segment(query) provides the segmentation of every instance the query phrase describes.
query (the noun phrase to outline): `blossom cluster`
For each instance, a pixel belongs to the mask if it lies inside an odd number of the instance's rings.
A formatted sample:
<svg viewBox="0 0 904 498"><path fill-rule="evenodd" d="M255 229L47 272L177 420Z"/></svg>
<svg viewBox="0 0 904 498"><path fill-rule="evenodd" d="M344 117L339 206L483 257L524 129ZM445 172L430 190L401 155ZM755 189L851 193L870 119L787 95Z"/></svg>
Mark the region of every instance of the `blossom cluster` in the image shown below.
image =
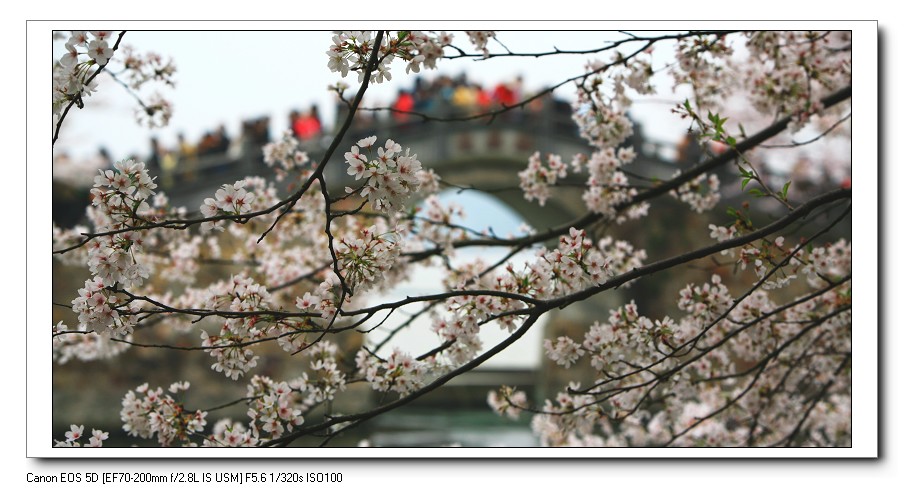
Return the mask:
<svg viewBox="0 0 904 498"><path fill-rule="evenodd" d="M81 447L82 443L78 441L84 436L84 425L78 425L72 424L69 431L65 431L65 440L54 440L54 447ZM97 429L92 429L92 434L85 447L102 447L104 440L108 439L110 433Z"/></svg>
<svg viewBox="0 0 904 498"><path fill-rule="evenodd" d="M451 347L444 349L438 369L445 365L459 365L475 357L484 345L479 334L481 325L485 322L492 320L501 328L510 332L514 331L519 317L511 312L523 309L525 305L519 296L537 296L544 291L536 289L535 285L543 286L547 281L534 279L536 275L528 266L521 272L515 270L512 264L507 265L504 271L493 273L486 272L486 268L479 261L462 269L460 274L455 278L451 278L445 283L449 288L466 290L487 289L503 294L499 295L459 295L448 298L445 304L445 314L438 316L433 320L432 329L444 343L448 343Z"/></svg>
<svg viewBox="0 0 904 498"><path fill-rule="evenodd" d="M597 242L596 247L599 252L606 255L610 262L609 267L610 271L614 274L622 274L641 267L647 258L647 252L643 249L637 249L629 242L622 240L615 240L610 235L602 238ZM625 286L630 287L631 283L624 283Z"/></svg>
<svg viewBox="0 0 904 498"><path fill-rule="evenodd" d="M340 73L344 79L350 71L358 73L359 82L363 81L366 66L373 48L373 33L369 31L344 31L335 33L332 40L333 44L326 53L329 57L328 67L331 71ZM391 63L395 56L390 50L388 44L391 40L387 40L387 44L381 45L378 68L371 73L370 82L380 83L385 79L390 80L391 76L385 64Z"/></svg>
<svg viewBox="0 0 904 498"><path fill-rule="evenodd" d="M116 342L95 332L88 332L85 324L80 324L78 331L70 331L67 325L61 321L53 327L53 339L52 343L53 353L53 361L61 365L67 363L74 358L84 362L108 359L118 355L130 348L129 342Z"/></svg>
<svg viewBox="0 0 904 498"><path fill-rule="evenodd" d="M207 413L199 410L192 412L184 408L183 404L177 401L171 396L188 390L191 385L187 382L176 382L167 389L170 394L164 394L163 388L150 389L147 383L127 392L122 401L121 419L123 423L123 428L129 435L147 439L155 437L161 446L169 446L176 442L180 442L187 447L195 445L191 438L202 433L206 424Z"/></svg>
<svg viewBox="0 0 904 498"><path fill-rule="evenodd" d="M412 72L417 73L424 67L435 70L437 61L442 58L444 48L452 44L454 36L447 32L399 31L388 32L383 39L378 51L377 66L370 76L370 83L380 83L391 80L392 76L390 69L391 64L396 57L406 62L406 73ZM330 48L326 53L329 58L328 67L331 71L340 73L344 79L350 71L357 73L359 82L363 81L366 64L371 54L376 35L368 31L341 31L334 34ZM489 39L496 35L491 31L466 31L474 47L488 55L486 46Z"/></svg>
<svg viewBox="0 0 904 498"><path fill-rule="evenodd" d="M234 380L246 373L257 364L258 357L247 347L246 343L256 341L268 335L270 331L267 322L261 321L259 312L269 310L271 297L266 288L256 283L249 277L236 274L229 283L209 291L206 307L210 309L225 311L227 316L235 316L226 319L217 335L212 335L205 331L201 333L202 347L209 348L209 353L215 360L211 368Z"/></svg>
<svg viewBox="0 0 904 498"><path fill-rule="evenodd" d="M754 241L734 249L724 250L720 253L735 258L737 267L742 270L752 269L756 277L761 280L761 289L772 290L787 287L801 274L805 276L807 281L811 287L816 287L846 276L850 273L850 243L842 239L834 243L805 250L803 242L795 246L787 246L784 237L780 236L773 239L765 238ZM728 227L710 225L710 236L720 241L729 240L737 236L739 231L737 227L742 223L735 223Z"/></svg>
<svg viewBox="0 0 904 498"><path fill-rule="evenodd" d="M186 233L184 237L173 237L166 244L167 253L170 257L168 264L162 267L159 276L170 281L189 284L194 282L200 268L199 261L201 257L204 238L198 235L190 236Z"/></svg>
<svg viewBox="0 0 904 498"><path fill-rule="evenodd" d="M444 205L436 195L430 195L424 201L419 211L421 215L416 219L417 223L414 231L420 240L427 241L436 247L442 248L446 254L452 254L454 247L454 242L465 239L465 231L454 224L455 217L462 218L466 215L461 205L451 202Z"/></svg>
<svg viewBox="0 0 904 498"><path fill-rule="evenodd" d="M299 148L299 141L293 136L292 132L288 130L282 134L280 138L263 146L264 162L275 170L277 181L282 181L289 173L309 162L309 158L306 152Z"/></svg>
<svg viewBox="0 0 904 498"><path fill-rule="evenodd" d="M809 264L802 269L807 276L809 285L816 287L823 285L828 281L832 281L851 274L852 268L852 250L850 241L842 239L834 243L814 248L809 255Z"/></svg>
<svg viewBox="0 0 904 498"><path fill-rule="evenodd" d="M579 230L572 227L567 236L560 236L558 247L548 252L541 249L537 263L530 269L547 280L544 288L538 294L544 296L560 296L585 289L590 286L602 285L614 273L611 265L613 260L595 246L584 230Z"/></svg>
<svg viewBox="0 0 904 498"><path fill-rule="evenodd" d="M711 276L711 281L700 285L693 285L689 284L679 292L678 308L687 313L701 324L705 326L708 322L719 316L732 305L732 300L729 290L722 282L721 278L717 273Z"/></svg>
<svg viewBox="0 0 904 498"><path fill-rule="evenodd" d="M689 181L684 183L675 190L670 191L670 195L689 205L694 212L701 213L713 209L718 203L721 198L719 190L720 184L718 177L713 174L707 175L704 173ZM676 171L676 176L681 173Z"/></svg>
<svg viewBox="0 0 904 498"><path fill-rule="evenodd" d="M541 160L539 151L530 156L527 168L519 173L520 183L520 188L523 190L525 199L529 201L536 199L541 206L544 206L549 196L549 186L555 185L559 178L565 178L567 175L567 166L558 155L548 153L546 166Z"/></svg>
<svg viewBox="0 0 904 498"><path fill-rule="evenodd" d="M384 360L363 350L359 351L356 357L356 365L374 390L382 392L394 391L404 395L421 388L425 384L427 375L433 367L428 362L417 360L407 353L395 348L388 358Z"/></svg>
<svg viewBox="0 0 904 498"><path fill-rule="evenodd" d="M411 154L408 148L402 154L402 146L390 139L385 142L384 146L373 150L377 137L372 136L359 140L345 155L346 162L349 166L347 172L357 180L366 179L366 184L360 188L360 196L367 198L373 208L387 213L405 210L405 203L413 193L419 189L422 168L416 154ZM370 160L361 148L366 149L368 154L373 154ZM354 191L351 187L347 187L348 192Z"/></svg>
<svg viewBox="0 0 904 498"><path fill-rule="evenodd" d="M91 192L92 206L89 211L98 232L110 232L109 234L96 236L87 243L87 265L93 276L79 292L79 296L72 301L73 309L79 316L79 321L89 331L114 335L126 335L130 333L136 320L133 314L139 307L136 302L121 300L113 288L128 289L141 286L150 274L150 268L138 260L146 241L141 230L129 231L130 228L141 228L155 221L155 214L147 201L153 196L156 185L145 169L144 163L128 160L115 163L114 169L99 171Z"/></svg>
<svg viewBox="0 0 904 498"><path fill-rule="evenodd" d="M81 327L88 331L104 334L114 337L126 336L132 333L134 326L137 322L136 312L141 308L135 302L122 300L116 292L106 287L102 277L94 277L94 280L86 280L83 288L79 289L79 296L72 301L72 311L78 314L78 319Z"/></svg>
<svg viewBox="0 0 904 498"><path fill-rule="evenodd" d="M296 298L296 307L303 311L314 313L318 313L323 320L333 320L338 311L338 307L341 303L342 297L341 281L338 276L333 272L329 272L326 277L313 292L307 292L302 296Z"/></svg>
<svg viewBox="0 0 904 498"><path fill-rule="evenodd" d="M422 68L432 69L436 69L436 65L439 59L443 57L444 48L451 45L454 38L452 34L442 31L438 33L433 32L411 31L408 35L408 39L403 41L402 46L406 48L399 56L407 62L406 69L406 73L419 73ZM410 47L404 45L404 41L410 42Z"/></svg>
<svg viewBox="0 0 904 498"><path fill-rule="evenodd" d="M202 446L207 447L255 447L259 445L260 441L240 422L235 422L229 418L224 418L219 420L213 425L211 434L202 442Z"/></svg>
<svg viewBox="0 0 904 498"><path fill-rule="evenodd" d="M94 188L91 189L92 204L99 212L107 223L97 228L108 228L115 229L127 227L145 221L143 217L151 212L151 208L147 201L155 194L154 190L157 186L154 182L155 178L150 177L144 162L129 160L115 162L114 169L104 170L99 170L99 174L94 178Z"/></svg>
<svg viewBox="0 0 904 498"><path fill-rule="evenodd" d="M482 52L485 57L488 56L489 52L487 45L490 39L495 37L495 31L465 31L474 47Z"/></svg>
<svg viewBox="0 0 904 498"><path fill-rule="evenodd" d="M113 41L113 31L72 31L68 37L58 32L54 33L55 39L65 39L63 55L53 63L53 123L55 129L63 118L64 110L74 104L81 108L85 105L83 99L96 92L98 83L95 77L101 69L111 63L118 42ZM123 47L122 68L113 73L113 77L129 90L138 103L135 114L138 122L152 128L165 126L172 117L172 104L158 92L141 98L137 92L150 82L156 82L173 87L176 68L172 60L154 53L140 54L130 47Z"/></svg>
<svg viewBox="0 0 904 498"><path fill-rule="evenodd" d="M630 147L615 148L609 147L593 152L589 158L582 156L576 156L573 162L574 168L586 167L589 177L587 181L587 188L581 196L590 212L598 213L621 224L628 219L637 219L646 215L650 205L645 202L630 205L623 215L618 212L622 206L626 206L637 194L637 190L629 185L628 178L622 170L626 166L634 161L636 157L634 150Z"/></svg>
<svg viewBox="0 0 904 498"><path fill-rule="evenodd" d="M449 300L446 309L447 313L446 317L433 319L432 329L443 342L452 344L443 353L445 358L452 364L462 364L474 358L483 347L483 343L479 336L481 320L487 316L486 311L478 312L477 304L467 297L457 297ZM484 307L493 299L485 299Z"/></svg>
<svg viewBox="0 0 904 498"><path fill-rule="evenodd" d="M625 110L596 102L580 93L580 97L574 104L573 119L578 126L581 136L594 146L600 148L613 147L620 144L633 134L633 126Z"/></svg>
<svg viewBox="0 0 904 498"><path fill-rule="evenodd" d="M303 353L313 361L309 365L311 370L292 380L278 381L263 375L254 375L247 386L246 395L248 407L247 414L249 420L247 425L227 418L216 422L210 436L203 442L203 446L220 447L258 446L262 443L277 438L303 425L305 421L304 414L322 402L333 399L336 393L345 389L346 378L339 370L335 357L337 350L335 344L325 341L313 345Z"/></svg>
<svg viewBox="0 0 904 498"><path fill-rule="evenodd" d="M761 31L748 33L745 48L750 51L743 77L752 97L751 102L761 113L768 115L792 115L791 129L795 132L807 124L812 116L820 114L824 110L820 99L826 91L849 83L851 79L851 51L836 49L850 43L850 33Z"/></svg>
<svg viewBox="0 0 904 498"><path fill-rule="evenodd" d="M594 74L591 85L577 84L577 98L573 104L572 118L578 127L580 135L594 147L601 149L619 146L634 133L634 126L627 113L631 101L626 91L630 87L626 84L637 84L642 93L649 93L647 86L640 83L648 78L633 76L618 79L618 84L604 85L602 75L621 71L616 68L624 64L620 54L615 54L613 61L607 64L600 61L593 61L587 64L588 72ZM640 63L640 59L631 59L638 61L630 64L639 64L632 70L646 74L649 69L648 63Z"/></svg>
<svg viewBox="0 0 904 498"><path fill-rule="evenodd" d="M306 393L306 403L311 405L333 400L338 393L345 390L347 385L347 379L339 364L339 349L335 342L321 340L307 349L305 353L311 361L309 365L310 373L306 372L290 384L293 388Z"/></svg>
<svg viewBox="0 0 904 498"><path fill-rule="evenodd" d="M139 228L155 220L154 212L148 202L157 186L149 175L143 162L128 160L115 163L113 170L100 170L91 191L92 209L91 214L97 231L115 231L130 228ZM124 287L139 286L148 275L148 269L136 261L134 255L140 251L144 244L144 235L139 231L124 231L114 234L96 237L89 242L88 263L92 274L98 275L109 285L119 282Z"/></svg>
<svg viewBox="0 0 904 498"><path fill-rule="evenodd" d="M245 214L251 211L251 207L255 197L255 194L246 190L244 180L240 180L231 185L225 183L215 194L215 198L206 198L200 208L202 215L206 218L210 218L223 215L238 215ZM222 230L223 228L219 221L209 222L202 223L202 231L218 230Z"/></svg>
<svg viewBox="0 0 904 498"><path fill-rule="evenodd" d="M593 152L589 157L583 154L575 154L571 162L572 172L579 173L586 168L588 176L582 198L589 211L600 214L621 224L629 219L637 219L646 215L650 205L646 202L629 204L633 197L637 195L637 190L630 185L623 168L635 160L636 154L631 147L614 148L606 147ZM536 199L542 207L550 196L550 187L557 184L558 180L568 175L568 167L559 155L547 154L547 165L542 163L539 152L535 152L529 159L527 168L519 173L520 185L526 200L531 201ZM622 215L620 209L627 207Z"/></svg>
<svg viewBox="0 0 904 498"><path fill-rule="evenodd" d="M598 423L600 408L595 404L592 396L587 395L569 394L579 391L581 387L580 382L570 382L566 392L560 392L554 400L546 399L541 413L536 415L531 420L532 431L537 435L542 446L603 446L602 441L594 433L594 428Z"/></svg>
<svg viewBox="0 0 904 498"><path fill-rule="evenodd" d="M380 233L375 225L360 231L355 237L342 237L337 241L335 249L341 276L351 292L365 291L381 281L399 257L401 253L400 235L392 232L386 233Z"/></svg>
<svg viewBox="0 0 904 498"><path fill-rule="evenodd" d="M149 82L159 82L171 87L175 86L174 76L176 71L176 67L172 58L165 58L161 55L153 52L140 53L130 46L126 44L123 48L122 61L129 86L134 90L138 90Z"/></svg>
<svg viewBox="0 0 904 498"><path fill-rule="evenodd" d="M247 432L243 434L236 430L230 431L229 438L230 446L236 446L235 442L247 443L276 438L282 435L286 430L290 431L295 427L301 426L305 421L297 399L298 395L293 390L287 382L276 382L268 377L255 375L248 384L246 397L251 399L247 413L250 419L250 438ZM262 432L266 433L266 437L262 437Z"/></svg>
<svg viewBox="0 0 904 498"><path fill-rule="evenodd" d="M72 31L65 44L65 54L58 60L54 62L53 79L53 106L54 126L60 117L64 107L70 102L81 103L83 98L92 94L96 89L98 84L94 81L88 82L90 67L97 65L106 65L113 54L113 49L110 45L112 31ZM83 60L83 55L88 57Z"/></svg>
<svg viewBox="0 0 904 498"><path fill-rule="evenodd" d="M517 420L524 407L527 403L527 394L523 391L515 391L511 386L503 386L498 390L488 392L487 402L492 409L500 415L504 415L513 420Z"/></svg>
<svg viewBox="0 0 904 498"><path fill-rule="evenodd" d="M657 320L641 315L634 302L611 311L608 322L591 325L580 343L566 336L544 341L548 359L568 369L586 355L598 377L588 389L573 383L553 400L547 400L541 412L532 419L532 427L544 445L642 446L653 445L730 445L773 444L795 434L802 427L793 406L811 402L822 418L808 421L807 427L831 426L841 428L841 442L819 430L806 431L816 444L842 444L850 421L843 418L850 408L850 379L836 378L836 370L849 362L851 339L850 282L815 279L811 284L821 290L799 298L793 306L778 306L764 289L755 290L735 300L718 275L713 275L710 282L681 289L677 305L686 314L677 321L667 316ZM851 273L845 258L851 248L842 240L801 259L806 271L842 277ZM834 389L822 402L810 401L805 387L815 382ZM841 256L829 261L821 259L826 252ZM738 380L719 384L714 380L727 378ZM498 397L491 404L494 408L499 404ZM810 330L807 340L799 339ZM758 420L751 426L743 421Z"/></svg>
<svg viewBox="0 0 904 498"><path fill-rule="evenodd" d="M762 289L770 290L788 286L797 276L797 272L801 267L802 260L798 257L791 257L787 263L778 268L779 262L784 260L792 252L784 247L784 237L778 237L773 241L763 239L754 243L747 244L739 249L738 266L743 270L747 269L748 265L752 267L757 278L763 279ZM798 247L793 250L795 255L802 248ZM806 264L803 268L810 268Z"/></svg>
<svg viewBox="0 0 904 498"><path fill-rule="evenodd" d="M550 339L544 340L544 348L548 358L558 364L567 368L577 361L584 354L584 350L580 348L579 344L575 342L567 336L559 336L554 344Z"/></svg>
<svg viewBox="0 0 904 498"><path fill-rule="evenodd" d="M735 76L730 63L730 58L734 52L733 48L726 38L718 35L709 35L701 34L680 39L676 45L674 55L677 63L669 68L669 73L674 79L675 87L686 84L690 86L696 102L700 106L712 106L720 99L727 97L729 90L733 85Z"/></svg>
<svg viewBox="0 0 904 498"><path fill-rule="evenodd" d="M510 331L515 329L517 315L505 312L520 310L526 305L517 296L527 296L538 299L544 299L562 296L602 284L613 274L616 268L623 271L639 266L646 256L643 251L634 251L631 245L621 241L614 242L608 236L596 245L588 238L585 231L572 228L567 236L560 237L559 246L552 250L539 249L534 260L526 263L523 269L517 271L512 264L507 265L504 271L485 275L481 278L467 278L453 286L484 288L511 294L511 297L493 295L455 296L447 299L446 314L435 319L432 328L440 339L451 344L444 352L444 358L454 365L470 360L481 350L483 344L479 334L482 323L488 320L496 320L499 326ZM476 269L475 275L485 273Z"/></svg>

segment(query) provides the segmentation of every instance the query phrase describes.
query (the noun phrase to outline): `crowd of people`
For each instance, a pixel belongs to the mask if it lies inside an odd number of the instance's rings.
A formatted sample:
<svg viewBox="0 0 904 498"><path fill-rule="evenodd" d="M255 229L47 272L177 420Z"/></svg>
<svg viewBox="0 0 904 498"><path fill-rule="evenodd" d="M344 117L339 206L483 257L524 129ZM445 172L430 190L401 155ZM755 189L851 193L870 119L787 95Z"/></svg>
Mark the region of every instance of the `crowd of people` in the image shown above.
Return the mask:
<svg viewBox="0 0 904 498"><path fill-rule="evenodd" d="M251 146L261 147L270 141L270 121L269 116L243 121L240 136L234 140L227 132L225 125L219 125L216 129L205 132L199 140L195 143L190 142L182 132L177 135L177 143L173 146L165 146L156 138L150 138L150 151L145 161L149 171L155 172L165 180L177 169L183 174L192 175L197 168L199 160L211 157L223 158L228 155L233 156L241 153L240 147Z"/></svg>
<svg viewBox="0 0 904 498"><path fill-rule="evenodd" d="M511 80L487 87L475 82L469 81L466 75L462 74L457 77L441 76L429 81L421 77L416 78L413 88L401 89L389 105L391 112L379 114L364 112L358 114L358 127L369 127L374 119L385 119L388 115L395 123L404 123L421 119L422 116L479 112L513 106L521 102L523 81L520 76ZM296 139L303 142L314 140L322 136L326 129L316 103L304 111L295 109L290 112L288 120L289 128ZM343 114L346 103L338 103L339 115Z"/></svg>
<svg viewBox="0 0 904 498"><path fill-rule="evenodd" d="M393 119L399 122L406 122L415 118L415 114L428 115L443 111L459 112L463 113L484 111L496 108L510 107L520 102L522 98L522 80L520 76L509 82L501 82L491 87L486 87L476 82L469 81L464 73L457 77L441 76L428 82L420 77L415 80L414 88L410 90L401 90L391 106Z"/></svg>
<svg viewBox="0 0 904 498"><path fill-rule="evenodd" d="M364 128L372 127L377 120L404 124L422 120L424 116L462 115L515 106L523 100L523 82L520 76L488 86L469 80L464 73L456 77L441 75L429 80L419 76L415 79L413 87L400 89L390 105L376 106L392 110L379 112L359 112L355 127ZM177 169L182 173L192 174L200 160L210 157L224 157L231 153L240 153L239 148L262 146L270 141L271 133L269 116L243 121L239 137L233 138L228 134L225 125L221 124L214 129L205 132L197 142L190 142L183 133L179 133L175 144L167 145L152 137L150 144L150 152L145 160L149 170L167 176ZM288 116L288 128L299 141L306 142L320 139L329 130L323 121L317 105L313 104L305 110L293 109ZM530 112L543 104L539 99L530 103L527 109L520 108L505 114L503 119L521 119L525 111ZM340 113L347 108L345 103L337 103Z"/></svg>
<svg viewBox="0 0 904 498"><path fill-rule="evenodd" d="M310 140L319 137L323 131L323 126L318 109L317 104L312 104L308 111L303 112L296 110L291 110L289 118L290 126L293 133L296 138L302 141Z"/></svg>

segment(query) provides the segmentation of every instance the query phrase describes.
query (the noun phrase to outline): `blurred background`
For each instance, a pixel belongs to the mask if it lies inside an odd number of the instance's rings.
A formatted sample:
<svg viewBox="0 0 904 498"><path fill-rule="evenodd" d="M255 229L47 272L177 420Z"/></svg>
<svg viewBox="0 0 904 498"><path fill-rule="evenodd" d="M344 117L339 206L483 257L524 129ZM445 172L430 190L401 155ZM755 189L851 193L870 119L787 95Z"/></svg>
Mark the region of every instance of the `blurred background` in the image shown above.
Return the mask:
<svg viewBox="0 0 904 498"><path fill-rule="evenodd" d="M95 172L127 157L144 161L172 204L194 211L222 185L252 174L274 180L273 171L263 164L261 147L289 130L315 162L323 153L348 108L326 89L340 78L326 68L330 34L309 32L128 32L123 40L139 51L151 50L174 59L177 87L160 89L175 109L168 127L150 130L134 122L135 101L114 82L102 77L98 94L68 116L54 150L53 218L56 224L66 228L84 222L84 211ZM447 184L439 200L460 204L469 215L456 223L502 236L523 234L523 224L537 230L562 225L585 211L580 195L583 177L576 174L542 206L524 200L516 178L534 152L559 154L567 161L575 154L592 152L571 120L573 86L569 85L493 120L439 122L387 111L361 111L338 151L347 151L356 140L372 135L392 139L415 152L425 168L433 168ZM701 263L648 277L632 285L550 314L517 344L496 358L409 406L357 428L330 444L353 446L366 439L373 446L534 446L527 415L515 422L495 416L486 405L487 392L505 384L526 390L535 403L554 395L576 372L561 370L542 355L542 339L564 335L580 337L593 322L607 319L609 309L634 300L646 316L674 315L678 291L689 282L708 280L714 266ZM189 379L191 408L212 408L245 395L245 381L232 382L210 369L207 354L135 347L110 361L53 365L54 438L61 438L71 422L110 431L109 445L143 444L119 431L119 403L125 392L147 381L154 387ZM437 70L405 75L403 65L394 65L392 81L370 86L363 105L369 108L389 107L440 117L459 117L506 107L566 79L584 73L587 56L441 60ZM644 178L670 178L677 168L687 167L718 151L701 147L669 109L685 97L672 92L668 79L657 73L655 85L664 90L654 98L640 97L630 113L636 128L628 143L639 154L630 171ZM647 250L649 262L700 246L709 223L726 224L725 206L743 203L732 164L718 172L725 188L721 207L701 217L670 197L654 200L649 219L595 232L594 239L608 234ZM509 51L522 52L599 47L618 35L586 32L516 33L499 34ZM89 275L87 270L53 262L53 302L70 303ZM278 348L261 347L258 373L285 380L298 375L297 365ZM426 271L373 302L440 290L438 271ZM141 331L141 342L196 346L200 342L198 329L175 331L151 328ZM408 333L390 343L418 353L437 346L436 337ZM349 179L337 154L325 172L330 188L340 193ZM362 385L358 394L344 395L343 413L373 405L374 393ZM820 190L844 180L826 173L796 187ZM209 414L209 422L228 415L242 421L246 409L241 403ZM205 267L199 282L228 277L235 267ZM506 251L463 250L457 258L499 259ZM65 307L53 306L53 320L75 325L77 319ZM492 344L505 337L504 331L490 329L484 342ZM347 77L347 98L358 88L354 75ZM654 68L667 65L668 55L654 54ZM468 50L467 35L458 33L456 43ZM382 327L387 331L405 319L399 316ZM731 266L720 266L726 277L735 272ZM751 282L743 276L734 282L739 286ZM414 329L429 329L428 318ZM479 184L485 191L459 188ZM838 231L850 238L850 225ZM504 50L490 41L490 51ZM765 220L773 213L754 213ZM280 183L280 195L290 187Z"/></svg>

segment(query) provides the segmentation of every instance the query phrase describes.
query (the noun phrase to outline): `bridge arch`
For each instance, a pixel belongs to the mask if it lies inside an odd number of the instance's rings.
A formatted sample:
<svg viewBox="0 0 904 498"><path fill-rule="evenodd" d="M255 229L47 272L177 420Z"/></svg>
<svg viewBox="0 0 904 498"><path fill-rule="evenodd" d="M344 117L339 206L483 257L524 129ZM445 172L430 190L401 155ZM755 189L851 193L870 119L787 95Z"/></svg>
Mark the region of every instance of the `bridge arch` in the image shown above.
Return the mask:
<svg viewBox="0 0 904 498"><path fill-rule="evenodd" d="M445 195L468 209L468 202L455 194L480 195L468 187L479 185L490 196L509 209L538 231L560 226L584 214L585 208L580 193L581 178L567 179L577 186L556 189L544 205L524 199L517 173L526 168L532 153L557 154L567 162L577 153L589 154L593 151L578 134L568 111L559 104L549 99L540 110L504 115L494 122L457 121L399 122L388 119L374 119L353 127L337 148L324 171L328 189L340 195L353 179L348 175L342 156L361 138L376 135L379 143L389 138L416 153L423 166L434 170L449 185ZM608 310L620 304L619 291L611 291L550 313L535 334L523 339L530 344L527 350L538 359L526 368L510 368L489 378L478 371L454 381L462 387L479 386L483 390L471 390L468 397L484 403L487 385L514 384L524 387L532 386L535 396L546 396L561 388L568 376L545 358L540 347L544 339L567 335L578 341L593 321L604 321L608 316ZM244 142L229 152L201 158L194 165L178 164L173 170L157 172L160 182L173 204L195 209L221 185L251 175L275 180L272 170L263 164L261 147L265 141L253 136L243 138ZM642 171L649 176L666 177L673 165L638 135L632 139ZM331 140L328 136L303 144L312 160L320 158ZM415 293L423 290L407 289Z"/></svg>

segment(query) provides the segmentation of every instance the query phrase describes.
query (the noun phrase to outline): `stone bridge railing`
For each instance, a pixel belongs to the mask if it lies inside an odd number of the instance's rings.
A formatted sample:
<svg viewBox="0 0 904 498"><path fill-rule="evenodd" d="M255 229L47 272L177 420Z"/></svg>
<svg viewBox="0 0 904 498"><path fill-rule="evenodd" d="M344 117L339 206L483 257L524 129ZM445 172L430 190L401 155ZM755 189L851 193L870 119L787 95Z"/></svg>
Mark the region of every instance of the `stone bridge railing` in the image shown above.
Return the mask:
<svg viewBox="0 0 904 498"><path fill-rule="evenodd" d="M464 111L451 107L435 110L438 120L426 120L411 115L406 122L391 118L385 113L361 112L356 123L349 131L331 159L325 171L327 185L333 192L341 192L351 179L346 173L343 155L356 141L367 136L376 135L379 143L389 138L416 153L424 168L433 168L443 179L455 178L454 183L486 183L487 175L501 178L504 171L507 186L517 185L516 173L525 167L529 156L536 151L558 154L567 159L578 153L588 153L592 150L579 135L567 103L546 99L541 108L529 111L517 109L502 114L491 120L456 120ZM223 184L251 175L273 179L273 172L263 163L262 144L245 138L226 153L179 160L172 169L157 171L158 183L174 205L182 205L192 209L199 206ZM668 153L663 146L647 143L638 135L630 140L644 163L654 170L651 175L661 177L671 163L662 158ZM302 143L311 160L319 161L332 139L329 134ZM340 112L338 122L344 118Z"/></svg>

